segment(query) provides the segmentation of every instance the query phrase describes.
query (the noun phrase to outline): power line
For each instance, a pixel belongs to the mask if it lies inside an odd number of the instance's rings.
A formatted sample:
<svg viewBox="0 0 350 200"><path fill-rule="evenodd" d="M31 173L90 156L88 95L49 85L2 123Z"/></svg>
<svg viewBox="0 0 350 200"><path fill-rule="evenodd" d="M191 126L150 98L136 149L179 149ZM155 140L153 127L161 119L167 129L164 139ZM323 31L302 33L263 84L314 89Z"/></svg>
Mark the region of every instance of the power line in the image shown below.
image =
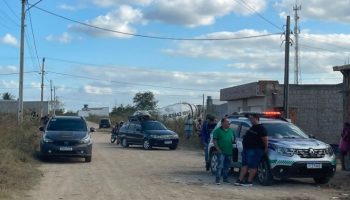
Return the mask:
<svg viewBox="0 0 350 200"><path fill-rule="evenodd" d="M37 9L47 13L66 20L85 26L96 29L104 31L116 33L124 35L139 37L153 39L167 40L186 41L220 41L233 40L250 39L254 38L265 37L275 35L279 35L283 33L277 33L265 34L250 36L237 37L221 38L189 38L169 37L163 37L147 35L130 33L119 31L114 30L106 28L96 26L86 23L69 18L52 12L41 8L37 6L33 6Z"/></svg>
<svg viewBox="0 0 350 200"><path fill-rule="evenodd" d="M14 11L11 7L11 5L10 7L6 0L3 0L3 1L5 4L16 18L19 20L22 20L20 18Z"/></svg>
<svg viewBox="0 0 350 200"><path fill-rule="evenodd" d="M34 47L36 56L38 63L39 69L41 72L40 62L37 49L36 40L34 34L34 32L32 22L31 14L30 10L28 10L29 16L30 26L31 28L31 32L33 40Z"/></svg>
<svg viewBox="0 0 350 200"><path fill-rule="evenodd" d="M274 23L265 17L254 8L249 5L245 0L236 0L236 2L240 3L240 4L256 13L259 17L265 21L279 30L283 30L282 31L284 30L279 26Z"/></svg>
<svg viewBox="0 0 350 200"><path fill-rule="evenodd" d="M299 36L303 38L311 40L317 42L321 42L319 41L327 42L324 40L320 39L316 39L311 36L307 35L300 34ZM334 47L345 50L348 52L350 51L350 49L343 47L332 44L326 43L323 45L325 45L329 46Z"/></svg>
<svg viewBox="0 0 350 200"><path fill-rule="evenodd" d="M198 91L215 92L219 92L215 90L207 90L199 89L183 88L177 87L163 86L147 84L133 83L130 82L114 81L111 80L107 82L110 82L119 84L134 85L145 86L158 88L175 89L191 91ZM86 76L76 75L69 74L56 72L52 71L46 71L49 73L65 76L67 76L79 78L91 80L106 81L105 79L100 79Z"/></svg>
<svg viewBox="0 0 350 200"><path fill-rule="evenodd" d="M4 16L8 18L7 19L17 26L20 27L20 25L8 15L6 14L8 13L4 12L0 7L0 12L3 13Z"/></svg>
<svg viewBox="0 0 350 200"><path fill-rule="evenodd" d="M14 75L18 75L20 73L16 72L13 72L15 73L1 73L0 76ZM25 73L38 73L38 71L28 71L26 72L22 72Z"/></svg>

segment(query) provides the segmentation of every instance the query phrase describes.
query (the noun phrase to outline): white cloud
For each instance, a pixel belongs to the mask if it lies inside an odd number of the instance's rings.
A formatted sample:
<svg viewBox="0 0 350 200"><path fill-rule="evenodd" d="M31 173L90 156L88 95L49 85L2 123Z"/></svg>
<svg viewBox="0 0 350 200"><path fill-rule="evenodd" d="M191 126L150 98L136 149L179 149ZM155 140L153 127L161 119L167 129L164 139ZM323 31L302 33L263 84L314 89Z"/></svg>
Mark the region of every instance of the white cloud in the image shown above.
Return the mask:
<svg viewBox="0 0 350 200"><path fill-rule="evenodd" d="M0 66L0 69L1 73L5 74L8 73L14 73L18 72L17 67L13 65L9 65L5 66Z"/></svg>
<svg viewBox="0 0 350 200"><path fill-rule="evenodd" d="M319 20L334 21L344 23L350 23L350 16L349 14L350 4L349 0L339 0L335 1L323 0L308 0L306 1L301 1L302 10L300 12L301 19L310 19ZM276 8L280 10L280 16L292 15L293 11L293 5L295 5L295 0L282 0L275 4Z"/></svg>
<svg viewBox="0 0 350 200"><path fill-rule="evenodd" d="M276 75L283 73L284 67L284 45L280 46L283 39L278 35L251 39L242 40L222 41L208 41L199 43L191 41L178 42L176 47L172 49L165 49L164 52L170 55L190 57L200 59L214 59L229 62L228 67L237 72L243 72L262 73L270 79L278 79ZM342 65L350 52L350 48L345 48L350 46L350 35L342 34L333 34L321 35L308 33L301 36L300 43L300 64L302 76L333 76L338 72L333 72L332 67L336 65ZM248 36L266 34L266 31L246 30L242 30L237 32L218 32L206 35L200 36L200 38L209 38L238 37L243 35ZM292 74L294 67L294 45L290 50L290 68ZM328 51L323 49L336 49L334 45L339 45L338 51ZM322 49L314 49L304 47L312 45Z"/></svg>
<svg viewBox="0 0 350 200"><path fill-rule="evenodd" d="M8 81L4 80L2 80L0 84L1 84L2 87L9 88L18 88L19 86L18 82L13 80Z"/></svg>
<svg viewBox="0 0 350 200"><path fill-rule="evenodd" d="M140 9L134 9L131 7L126 5L122 5L117 9L107 13L106 15L99 16L92 20L85 22L93 26L104 28L121 32L132 33L137 32L130 26L133 24L144 24L143 15ZM98 30L83 26L77 25L70 27L76 30L85 32L88 34L96 36L110 37L127 38L132 36L126 35L117 33Z"/></svg>
<svg viewBox="0 0 350 200"><path fill-rule="evenodd" d="M4 44L5 44L17 47L19 46L19 44L16 38L12 35L8 33L6 34L2 37L0 38L0 42Z"/></svg>
<svg viewBox="0 0 350 200"><path fill-rule="evenodd" d="M147 12L146 19L159 21L167 23L185 25L191 27L193 27L213 24L217 18L223 16L233 13L244 15L249 15L257 11L261 11L265 9L266 5L266 0L247 0L243 1L221 0L174 0L170 1L164 0L155 0L151 3L152 7L149 12Z"/></svg>
<svg viewBox="0 0 350 200"><path fill-rule="evenodd" d="M74 38L72 35L66 32L62 33L62 34L58 36L50 35L46 36L46 40L52 42L58 42L62 44L68 44L72 42Z"/></svg>
<svg viewBox="0 0 350 200"><path fill-rule="evenodd" d="M85 85L84 88L85 93L90 94L103 95L110 94L112 93L112 89L107 87L101 88L103 87L97 87L90 85Z"/></svg>

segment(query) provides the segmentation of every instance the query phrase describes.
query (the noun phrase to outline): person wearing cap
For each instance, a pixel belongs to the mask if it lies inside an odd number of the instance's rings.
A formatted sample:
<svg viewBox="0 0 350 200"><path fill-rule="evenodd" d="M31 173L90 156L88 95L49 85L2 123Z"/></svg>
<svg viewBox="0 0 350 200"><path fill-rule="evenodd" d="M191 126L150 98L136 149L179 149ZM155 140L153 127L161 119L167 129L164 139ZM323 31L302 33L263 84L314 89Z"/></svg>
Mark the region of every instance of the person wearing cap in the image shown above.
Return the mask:
<svg viewBox="0 0 350 200"><path fill-rule="evenodd" d="M258 166L261 160L263 155L268 152L268 138L266 129L260 123L258 114L249 114L248 117L252 124L251 128L247 131L243 137L242 165L240 172L239 178L235 184L241 186L252 186L252 181L256 175ZM244 180L249 170L249 173L247 181Z"/></svg>

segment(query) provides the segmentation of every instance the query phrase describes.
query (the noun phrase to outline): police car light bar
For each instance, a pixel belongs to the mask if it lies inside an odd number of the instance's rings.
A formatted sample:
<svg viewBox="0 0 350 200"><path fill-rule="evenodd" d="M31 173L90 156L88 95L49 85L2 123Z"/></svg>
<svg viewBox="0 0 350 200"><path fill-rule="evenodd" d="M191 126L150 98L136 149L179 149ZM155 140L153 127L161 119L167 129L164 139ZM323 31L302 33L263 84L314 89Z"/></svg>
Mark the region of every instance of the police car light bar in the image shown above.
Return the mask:
<svg viewBox="0 0 350 200"><path fill-rule="evenodd" d="M266 111L268 112L263 112L264 115L269 116L281 116L281 113L280 112L270 111Z"/></svg>

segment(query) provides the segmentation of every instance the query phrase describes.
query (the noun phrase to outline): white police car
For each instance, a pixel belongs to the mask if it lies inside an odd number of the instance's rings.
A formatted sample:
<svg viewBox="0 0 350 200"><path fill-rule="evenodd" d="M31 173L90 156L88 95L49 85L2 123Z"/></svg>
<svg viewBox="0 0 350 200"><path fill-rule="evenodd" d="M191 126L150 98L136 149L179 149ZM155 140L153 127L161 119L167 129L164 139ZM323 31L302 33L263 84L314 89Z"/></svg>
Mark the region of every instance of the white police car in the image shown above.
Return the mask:
<svg viewBox="0 0 350 200"><path fill-rule="evenodd" d="M260 123L264 126L267 131L269 140L269 147L268 154L263 157L259 165L257 176L259 183L263 185L268 185L272 184L274 178L313 178L316 183L322 184L327 183L334 174L336 170L336 157L331 146L318 140L311 138L307 135L295 125L280 117L280 113L276 112L267 112L263 113L259 113L260 117ZM243 137L246 132L252 125L249 119L242 114L228 117L231 125L230 126L236 132L236 142L234 145L232 160L232 167L237 168L241 166L241 153L243 149L242 142ZM216 150L212 141L212 132L208 149L209 159L207 165L210 166L211 172L215 174L216 170L217 162ZM220 127L220 122L216 127Z"/></svg>

